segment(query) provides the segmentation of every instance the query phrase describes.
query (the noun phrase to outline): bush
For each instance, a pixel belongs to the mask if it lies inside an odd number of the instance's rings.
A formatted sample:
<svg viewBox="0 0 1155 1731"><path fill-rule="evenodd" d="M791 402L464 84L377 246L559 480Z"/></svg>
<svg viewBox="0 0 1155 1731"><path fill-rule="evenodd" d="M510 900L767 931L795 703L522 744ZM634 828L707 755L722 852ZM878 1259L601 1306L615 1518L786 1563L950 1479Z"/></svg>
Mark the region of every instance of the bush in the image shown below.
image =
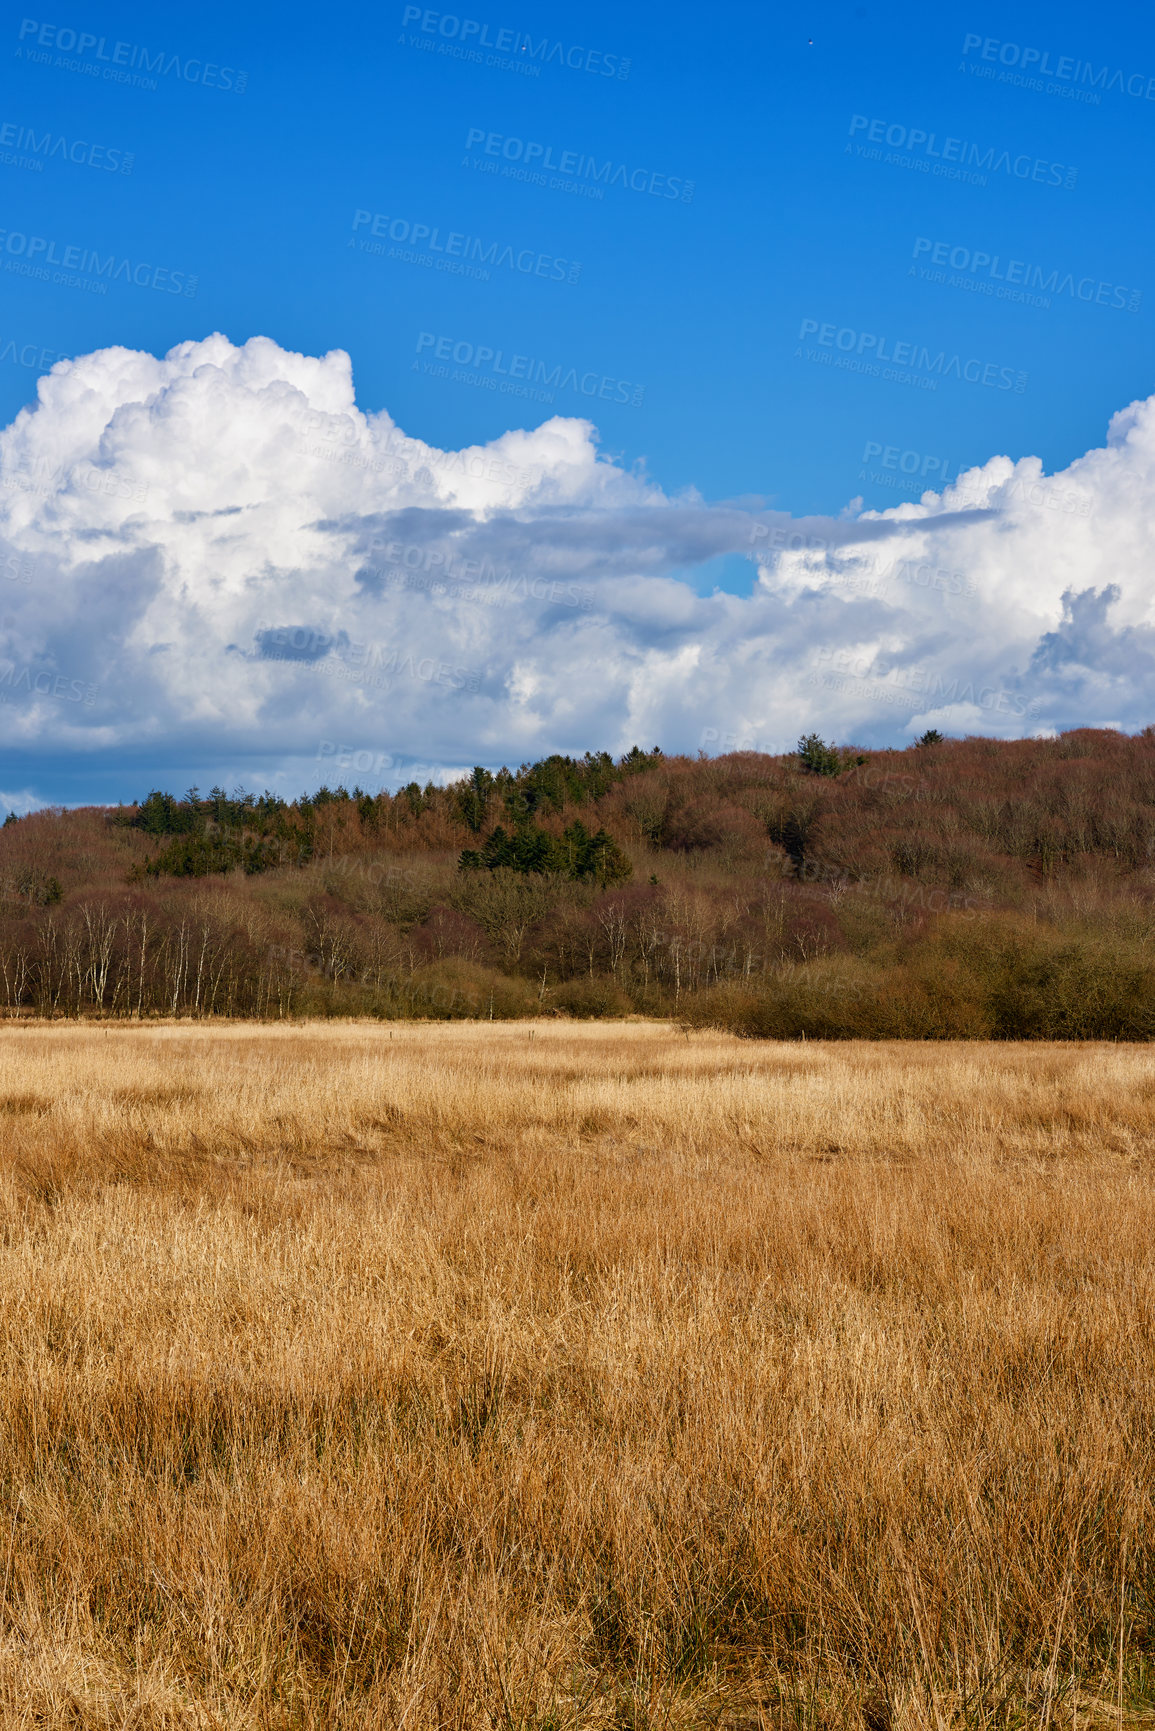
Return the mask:
<svg viewBox="0 0 1155 1731"><path fill-rule="evenodd" d="M980 928L947 922L927 945L919 959L920 970L939 972L945 964L966 969L982 997L994 1038L1066 1040L1097 1039L1151 1040L1155 1035L1155 966L1143 933L1117 921L1093 927L1079 923L1034 926L1006 916L989 918Z"/></svg>
<svg viewBox="0 0 1155 1731"><path fill-rule="evenodd" d="M687 1026L716 1026L746 1037L793 1038L1076 1040L1096 1039L1149 1040L1155 1037L1155 967L1138 932L1071 927L1039 927L1006 917L983 926L949 918L942 920L932 936L910 945L903 956L886 963L832 958L785 970L755 982L721 986L687 1001L681 1009Z"/></svg>
<svg viewBox="0 0 1155 1731"><path fill-rule="evenodd" d="M605 1017L620 1017L631 1013L632 1004L612 981L605 978L583 976L563 983L550 993L551 1005L576 1018L587 1019L599 1019Z"/></svg>
<svg viewBox="0 0 1155 1731"><path fill-rule="evenodd" d="M537 987L529 980L451 958L420 969L412 975L396 981L390 989L391 1007L382 1007L377 1013L407 1019L477 1019L512 1020L541 1013Z"/></svg>

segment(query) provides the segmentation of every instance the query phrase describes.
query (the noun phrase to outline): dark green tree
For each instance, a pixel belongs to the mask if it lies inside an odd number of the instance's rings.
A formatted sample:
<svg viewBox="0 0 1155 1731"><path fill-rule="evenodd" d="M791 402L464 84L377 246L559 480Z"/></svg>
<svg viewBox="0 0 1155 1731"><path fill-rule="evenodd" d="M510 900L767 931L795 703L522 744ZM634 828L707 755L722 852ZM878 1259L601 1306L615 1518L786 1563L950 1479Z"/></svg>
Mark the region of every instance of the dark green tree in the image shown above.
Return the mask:
<svg viewBox="0 0 1155 1731"><path fill-rule="evenodd" d="M579 819L574 821L558 840L531 822L520 823L511 834L500 824L480 849L464 850L459 859L459 869L465 871L506 869L525 874L554 872L578 881L593 880L604 886L626 880L632 873L631 862L604 828L591 835Z"/></svg>
<svg viewBox="0 0 1155 1731"><path fill-rule="evenodd" d="M477 765L470 776L456 791L455 800L459 812L467 828L475 835L479 834L484 826L490 794L495 785L493 775L483 767Z"/></svg>
<svg viewBox="0 0 1155 1731"><path fill-rule="evenodd" d="M627 879L632 873L631 863L610 835L602 827L592 836L578 819L564 831L562 845L565 851L568 875L577 880L593 879L604 886Z"/></svg>
<svg viewBox="0 0 1155 1731"><path fill-rule="evenodd" d="M796 747L796 752L800 766L804 773L823 776L836 776L841 772L843 765L839 752L833 745L827 745L818 734L813 732L800 738Z"/></svg>

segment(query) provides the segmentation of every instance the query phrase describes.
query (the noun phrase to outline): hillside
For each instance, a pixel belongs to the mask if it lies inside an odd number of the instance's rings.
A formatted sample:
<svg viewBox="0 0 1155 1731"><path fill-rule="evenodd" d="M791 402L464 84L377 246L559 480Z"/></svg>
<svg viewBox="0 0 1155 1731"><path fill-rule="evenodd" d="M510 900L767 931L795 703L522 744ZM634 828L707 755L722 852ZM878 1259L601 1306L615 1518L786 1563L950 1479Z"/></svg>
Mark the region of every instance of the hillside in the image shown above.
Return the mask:
<svg viewBox="0 0 1155 1731"><path fill-rule="evenodd" d="M449 788L411 785L392 796L337 788L289 803L267 796L152 792L136 806L39 811L0 828L0 994L9 1014L507 1016L554 1011L580 1016L642 1013L772 1036L1148 1038L1155 1032L1155 728L1135 737L1088 729L1045 740L930 740L901 752L834 749L812 735L794 754L687 759L651 752L550 759L493 776L481 769Z"/></svg>

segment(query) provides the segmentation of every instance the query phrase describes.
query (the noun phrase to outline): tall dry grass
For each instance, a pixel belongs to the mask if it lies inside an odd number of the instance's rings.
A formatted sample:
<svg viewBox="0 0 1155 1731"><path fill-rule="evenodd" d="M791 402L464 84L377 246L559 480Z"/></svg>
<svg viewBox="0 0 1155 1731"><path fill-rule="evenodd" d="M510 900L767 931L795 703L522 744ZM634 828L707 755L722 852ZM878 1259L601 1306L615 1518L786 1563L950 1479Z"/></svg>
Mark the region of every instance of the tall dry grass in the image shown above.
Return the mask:
<svg viewBox="0 0 1155 1731"><path fill-rule="evenodd" d="M0 1720L5 1726L136 1727L847 1727L1062 1726L1137 1720L1152 1703L1155 1052L1131 1047L761 1045L654 1025L6 1027L0 1037Z"/></svg>

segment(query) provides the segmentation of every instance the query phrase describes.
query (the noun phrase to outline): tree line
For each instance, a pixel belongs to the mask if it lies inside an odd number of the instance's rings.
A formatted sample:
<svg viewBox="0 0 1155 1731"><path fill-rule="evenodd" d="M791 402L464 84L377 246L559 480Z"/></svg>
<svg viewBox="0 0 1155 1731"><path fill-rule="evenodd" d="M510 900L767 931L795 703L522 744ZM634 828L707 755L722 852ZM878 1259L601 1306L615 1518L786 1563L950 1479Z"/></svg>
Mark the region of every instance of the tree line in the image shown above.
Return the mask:
<svg viewBox="0 0 1155 1731"><path fill-rule="evenodd" d="M154 790L131 805L36 812L0 826L0 992L8 1015L199 1016L671 1015L752 1035L1151 1037L1155 988L1151 967L1155 886L1155 735L1078 729L1051 740L944 739L932 732L904 751L870 751L805 735L792 753L686 757L636 747L619 758L598 750L374 794L338 786L287 801L270 794Z"/></svg>

